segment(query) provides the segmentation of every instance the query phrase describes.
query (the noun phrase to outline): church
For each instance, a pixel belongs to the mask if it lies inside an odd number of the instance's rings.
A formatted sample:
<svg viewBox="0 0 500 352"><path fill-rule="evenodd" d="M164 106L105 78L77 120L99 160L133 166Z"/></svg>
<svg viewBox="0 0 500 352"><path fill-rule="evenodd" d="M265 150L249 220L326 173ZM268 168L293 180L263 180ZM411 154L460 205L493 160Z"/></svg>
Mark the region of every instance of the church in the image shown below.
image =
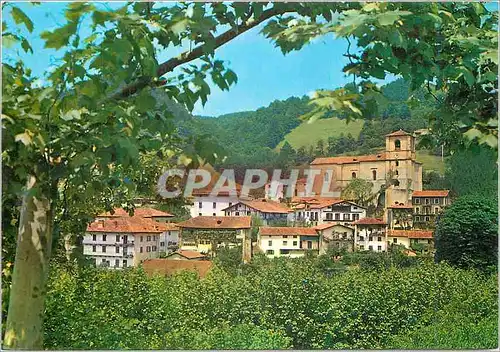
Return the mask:
<svg viewBox="0 0 500 352"><path fill-rule="evenodd" d="M319 174L315 179L312 190L318 195L320 194L324 183L330 181L329 190L334 197L340 197L342 189L346 187L351 180L358 178L371 182L373 186L373 193L379 192L382 188L386 188L379 199L379 204L383 205L385 209L394 205L411 205L412 191L422 191L422 164L416 161L415 144L415 136L400 129L385 136L386 144L385 151L372 155L324 157L317 158L311 162L309 168L319 170ZM305 184L297 185L297 192L305 191Z"/></svg>

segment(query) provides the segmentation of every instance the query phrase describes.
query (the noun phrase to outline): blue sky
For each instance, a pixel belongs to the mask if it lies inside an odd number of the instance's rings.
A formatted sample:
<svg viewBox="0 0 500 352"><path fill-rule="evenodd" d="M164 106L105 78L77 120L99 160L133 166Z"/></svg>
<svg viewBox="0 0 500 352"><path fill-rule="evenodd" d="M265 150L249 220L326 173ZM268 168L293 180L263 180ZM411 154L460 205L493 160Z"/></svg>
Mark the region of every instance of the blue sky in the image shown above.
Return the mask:
<svg viewBox="0 0 500 352"><path fill-rule="evenodd" d="M214 87L205 108L199 104L195 107L194 114L215 116L236 111L253 110L268 104L277 99L285 99L291 96L301 96L321 88L335 88L344 84L349 80L341 71L347 59L343 57L347 44L345 40L337 40L332 37L326 37L311 44L299 51L285 55L268 40L259 33L262 25L245 33L217 50L216 57L227 61L227 66L238 74L238 83L229 90L224 92ZM61 53L43 48L43 41L37 39L40 31L53 29L65 23L63 11L65 3L42 3L39 7L24 3L18 5L34 21L35 29L32 34L24 33L29 38L34 50L35 55L28 55L20 50L19 54L36 75L43 75L57 60ZM4 57L16 57L17 53L3 50ZM159 56L168 58L167 54Z"/></svg>

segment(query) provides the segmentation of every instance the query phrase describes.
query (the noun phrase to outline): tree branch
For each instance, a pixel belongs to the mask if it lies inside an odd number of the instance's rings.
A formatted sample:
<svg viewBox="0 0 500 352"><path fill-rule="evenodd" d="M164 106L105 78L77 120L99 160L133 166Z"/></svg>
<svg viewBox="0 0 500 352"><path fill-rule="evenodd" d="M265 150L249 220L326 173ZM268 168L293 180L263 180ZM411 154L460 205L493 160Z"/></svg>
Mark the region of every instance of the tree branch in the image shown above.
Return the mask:
<svg viewBox="0 0 500 352"><path fill-rule="evenodd" d="M270 18L290 11L289 9L277 9L273 8L262 12L258 19L250 19L245 21L241 24L223 33L215 38L214 50L225 44L236 37L251 29ZM169 72L173 71L176 67L201 57L204 53L205 43L189 51L187 51L176 57L170 59L160 64L157 70L156 77L160 77ZM153 77L143 77L138 80L128 85L112 96L111 99L120 99L125 98L133 94L147 86L152 82Z"/></svg>

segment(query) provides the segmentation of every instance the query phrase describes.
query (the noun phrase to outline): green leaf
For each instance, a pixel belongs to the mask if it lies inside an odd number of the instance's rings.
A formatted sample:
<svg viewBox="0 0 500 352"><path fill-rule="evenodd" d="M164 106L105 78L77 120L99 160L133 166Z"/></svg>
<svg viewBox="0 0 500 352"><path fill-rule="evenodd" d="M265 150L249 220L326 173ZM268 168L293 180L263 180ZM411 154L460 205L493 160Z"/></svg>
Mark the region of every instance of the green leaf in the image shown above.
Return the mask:
<svg viewBox="0 0 500 352"><path fill-rule="evenodd" d="M32 30L33 32L33 23L29 17L21 10L17 7L12 7L11 13L14 20L16 24L18 24L23 23L31 34Z"/></svg>
<svg viewBox="0 0 500 352"><path fill-rule="evenodd" d="M136 100L136 105L137 109L141 112L146 112L155 109L156 104L156 100L147 90L143 90Z"/></svg>
<svg viewBox="0 0 500 352"><path fill-rule="evenodd" d="M388 38L390 43L391 44L396 47L407 48L406 41L401 34L399 30L395 29L392 29L390 33Z"/></svg>
<svg viewBox="0 0 500 352"><path fill-rule="evenodd" d="M23 38L21 42L21 45L23 49L27 54L29 50L32 54L33 52L33 50L31 46L28 41L24 38Z"/></svg>
<svg viewBox="0 0 500 352"><path fill-rule="evenodd" d="M473 74L470 70L465 67L462 66L458 68L458 71L462 73L459 76L459 78L462 74L466 82L469 86L473 86L475 82L475 78Z"/></svg>
<svg viewBox="0 0 500 352"><path fill-rule="evenodd" d="M388 11L386 12L378 15L377 18L379 24L383 26L392 25L402 16L404 16L412 14L411 12L407 11Z"/></svg>
<svg viewBox="0 0 500 352"><path fill-rule="evenodd" d="M229 86L238 81L237 76L234 71L228 69L225 73L224 76L224 77L227 82Z"/></svg>
<svg viewBox="0 0 500 352"><path fill-rule="evenodd" d="M45 48L53 48L57 50L64 46L68 45L70 37L76 33L77 27L77 22L70 22L64 26L57 29L52 32L46 31L41 33L40 37L45 40Z"/></svg>
<svg viewBox="0 0 500 352"><path fill-rule="evenodd" d="M20 41L18 37L10 33L3 35L2 36L2 43L5 47L6 48L10 48L16 44Z"/></svg>

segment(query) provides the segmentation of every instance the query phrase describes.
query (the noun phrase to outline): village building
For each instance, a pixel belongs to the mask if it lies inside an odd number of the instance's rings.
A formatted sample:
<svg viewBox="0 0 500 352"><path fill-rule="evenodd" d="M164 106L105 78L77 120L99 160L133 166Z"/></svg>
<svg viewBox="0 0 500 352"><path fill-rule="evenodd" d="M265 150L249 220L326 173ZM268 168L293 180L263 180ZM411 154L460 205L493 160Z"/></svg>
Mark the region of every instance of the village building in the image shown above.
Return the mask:
<svg viewBox="0 0 500 352"><path fill-rule="evenodd" d="M387 207L387 220L389 229L400 229L405 230L413 228L413 206L410 204L395 204Z"/></svg>
<svg viewBox="0 0 500 352"><path fill-rule="evenodd" d="M422 164L416 161L415 144L415 137L411 134L401 130L386 135L385 151L372 155L324 157L317 158L311 162L310 168L319 171L312 188L313 193L320 194L323 188L331 193L327 196L334 197L340 197L341 191L354 179L359 178L370 182L374 185L373 189L374 193L381 191L381 197L378 201L382 203L385 208L396 203L409 204L411 200L411 191L422 191Z"/></svg>
<svg viewBox="0 0 500 352"><path fill-rule="evenodd" d="M433 231L427 230L388 230L388 240L390 245L402 245L409 249L415 249L419 244L422 248L425 253L433 249L434 245Z"/></svg>
<svg viewBox="0 0 500 352"><path fill-rule="evenodd" d="M381 219L373 218L364 218L353 223L355 227L354 246L355 250L361 250L359 251L369 250L379 252L383 252L387 251L387 230L386 232L387 223Z"/></svg>
<svg viewBox="0 0 500 352"><path fill-rule="evenodd" d="M318 240L319 235L314 228L308 227L260 227L257 240L259 249L269 258L284 257L296 258L304 256L306 250L318 252L319 247Z"/></svg>
<svg viewBox="0 0 500 352"><path fill-rule="evenodd" d="M137 266L140 262L146 259L157 258L159 254L159 240L161 235L170 229L169 225L146 218L132 217L119 217L110 219L99 219L88 225L83 241L83 253L86 257L91 258L96 266L105 266L113 268L121 268L133 266Z"/></svg>
<svg viewBox="0 0 500 352"><path fill-rule="evenodd" d="M293 211L291 221L296 226L314 226L326 223L332 223L341 224L345 226L352 226L352 222L366 217L366 209L352 202L336 198L302 197L296 197L292 199L292 205Z"/></svg>
<svg viewBox="0 0 500 352"><path fill-rule="evenodd" d="M414 227L420 229L434 228L437 218L444 208L451 203L449 195L449 190L425 190L421 191L414 191L412 195L413 219Z"/></svg>
<svg viewBox="0 0 500 352"><path fill-rule="evenodd" d="M179 228L176 224L170 223L166 223L165 230L164 232L160 234L158 244L160 254L161 253L169 253L175 251L179 246Z"/></svg>
<svg viewBox="0 0 500 352"><path fill-rule="evenodd" d="M257 199L255 200L242 200L224 209L224 216L256 216L261 219L262 223L265 225L280 223L279 224L287 225L288 215L293 211L282 203L267 199Z"/></svg>
<svg viewBox="0 0 500 352"><path fill-rule="evenodd" d="M315 231L319 234L319 255L324 254L329 250L327 249L344 250L350 252L354 251L354 227L346 226L334 223L324 223L314 227Z"/></svg>
<svg viewBox="0 0 500 352"><path fill-rule="evenodd" d="M251 258L252 247L251 240L251 216L198 216L177 224L180 229L180 250L192 250L207 254L215 257L217 248L226 246L228 247L241 245L242 249L242 257L244 262L249 262Z"/></svg>

